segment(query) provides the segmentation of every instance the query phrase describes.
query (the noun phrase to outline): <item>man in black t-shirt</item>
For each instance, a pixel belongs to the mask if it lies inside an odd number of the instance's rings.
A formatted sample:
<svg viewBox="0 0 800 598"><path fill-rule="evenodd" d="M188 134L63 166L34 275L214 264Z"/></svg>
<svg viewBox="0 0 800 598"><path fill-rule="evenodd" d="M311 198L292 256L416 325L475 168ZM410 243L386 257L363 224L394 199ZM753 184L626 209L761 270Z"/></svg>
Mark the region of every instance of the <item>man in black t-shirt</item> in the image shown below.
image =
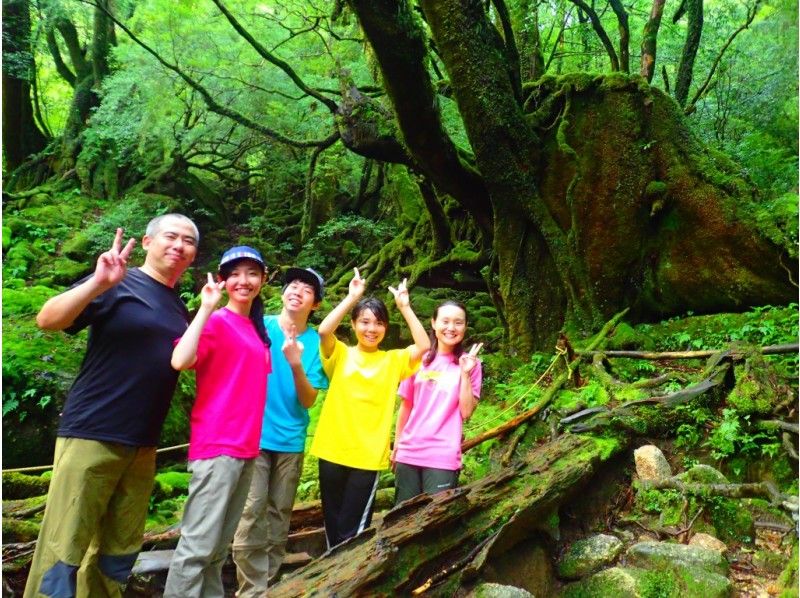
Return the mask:
<svg viewBox="0 0 800 598"><path fill-rule="evenodd" d="M139 551L155 470L155 449L179 375L169 364L174 342L187 328L188 312L173 288L196 255L199 236L195 223L181 214L170 214L152 219L141 242L147 255L142 267L127 270L127 261L136 241L132 239L122 248L123 230L118 228L111 249L99 256L94 273L46 302L37 316L37 324L45 330L64 330L72 335L89 326L87 349L81 369L67 397L58 430L53 471L45 512L24 596L121 596L121 584L126 581Z"/></svg>

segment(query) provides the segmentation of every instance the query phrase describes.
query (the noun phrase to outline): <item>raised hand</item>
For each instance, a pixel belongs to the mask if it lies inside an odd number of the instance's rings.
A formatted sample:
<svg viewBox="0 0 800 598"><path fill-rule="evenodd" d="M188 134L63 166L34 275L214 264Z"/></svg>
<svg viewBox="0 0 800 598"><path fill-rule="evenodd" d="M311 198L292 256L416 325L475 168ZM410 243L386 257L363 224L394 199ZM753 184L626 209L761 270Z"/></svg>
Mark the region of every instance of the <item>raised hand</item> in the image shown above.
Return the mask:
<svg viewBox="0 0 800 598"><path fill-rule="evenodd" d="M473 344L469 352L462 354L459 359L459 363L462 373L469 374L475 366L477 362L477 355L482 348L483 344L479 343L477 344Z"/></svg>
<svg viewBox="0 0 800 598"><path fill-rule="evenodd" d="M355 298L359 298L364 295L366 283L361 277L359 273L358 268L354 268L354 275L353 279L349 283L348 291L350 296Z"/></svg>
<svg viewBox="0 0 800 598"><path fill-rule="evenodd" d="M387 288L394 296L396 304L399 310L410 305L409 293L407 287L407 279L404 278L397 288L391 286Z"/></svg>
<svg viewBox="0 0 800 598"><path fill-rule="evenodd" d="M215 308L222 296L222 290L225 285L225 281L215 282L211 273L207 273L208 279L206 284L201 290L201 306L210 309Z"/></svg>
<svg viewBox="0 0 800 598"><path fill-rule="evenodd" d="M291 324L282 347L282 351L288 362L291 366L300 365L301 363L301 356L304 348L302 342L297 341L297 329L295 324Z"/></svg>
<svg viewBox="0 0 800 598"><path fill-rule="evenodd" d="M123 228L117 228L114 240L110 249L99 256L97 262L94 277L95 281L103 287L110 288L119 283L125 276L127 269L127 261L135 245L135 239L131 238L122 249Z"/></svg>

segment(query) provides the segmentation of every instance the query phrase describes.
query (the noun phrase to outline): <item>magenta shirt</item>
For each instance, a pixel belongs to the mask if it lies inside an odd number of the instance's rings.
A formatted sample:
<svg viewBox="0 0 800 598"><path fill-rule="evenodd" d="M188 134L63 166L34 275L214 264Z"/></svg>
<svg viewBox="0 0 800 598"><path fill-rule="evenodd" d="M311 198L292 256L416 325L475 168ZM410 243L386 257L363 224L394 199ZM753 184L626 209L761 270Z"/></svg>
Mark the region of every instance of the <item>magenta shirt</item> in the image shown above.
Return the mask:
<svg viewBox="0 0 800 598"><path fill-rule="evenodd" d="M255 458L258 453L267 386L267 376L271 371L270 353L258 335L250 319L223 307L212 314L204 327L200 338L195 366L197 383L196 399L191 414L191 430L188 460L212 458L224 455L242 459Z"/></svg>
<svg viewBox="0 0 800 598"><path fill-rule="evenodd" d="M461 469L461 447L463 422L459 408L460 365L453 363L453 355L437 355L428 366L424 366L415 374L401 383L398 392L410 408L409 416L399 438L395 440L396 461L415 466L449 470ZM482 382L482 369L479 361L470 373L472 395L479 398Z"/></svg>

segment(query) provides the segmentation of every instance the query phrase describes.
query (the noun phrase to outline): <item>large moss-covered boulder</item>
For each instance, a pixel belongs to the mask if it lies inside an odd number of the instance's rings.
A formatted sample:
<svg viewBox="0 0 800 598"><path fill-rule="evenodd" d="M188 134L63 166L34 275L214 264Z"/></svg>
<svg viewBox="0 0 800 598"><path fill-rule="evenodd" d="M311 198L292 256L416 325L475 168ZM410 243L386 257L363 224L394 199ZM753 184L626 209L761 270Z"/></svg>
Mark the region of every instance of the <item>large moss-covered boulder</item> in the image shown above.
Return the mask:
<svg viewBox="0 0 800 598"><path fill-rule="evenodd" d="M647 569L664 570L662 569L683 570L688 568L706 570L724 576L728 573L728 562L720 552L694 546L663 542L640 542L630 547L626 554L626 562L631 565Z"/></svg>

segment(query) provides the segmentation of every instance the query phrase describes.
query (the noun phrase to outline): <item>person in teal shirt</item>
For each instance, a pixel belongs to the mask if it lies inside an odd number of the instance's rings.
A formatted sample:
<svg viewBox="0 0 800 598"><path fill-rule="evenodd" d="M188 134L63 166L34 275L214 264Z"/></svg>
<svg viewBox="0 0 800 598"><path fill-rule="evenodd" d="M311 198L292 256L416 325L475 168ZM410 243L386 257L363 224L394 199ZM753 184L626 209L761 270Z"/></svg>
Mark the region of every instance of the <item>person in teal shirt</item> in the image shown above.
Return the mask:
<svg viewBox="0 0 800 598"><path fill-rule="evenodd" d="M269 381L259 452L246 504L233 541L233 558L236 565L239 588L237 594L239 598L264 597L270 579L274 579L284 558L292 509L303 464L306 436L309 419L308 410L315 402L318 390L327 389L328 381L322 369L319 351L320 340L317 331L308 326L308 317L319 306L324 294L324 279L312 269L290 268L284 273L283 307L279 315L265 316L264 322L271 341L272 372Z"/></svg>

